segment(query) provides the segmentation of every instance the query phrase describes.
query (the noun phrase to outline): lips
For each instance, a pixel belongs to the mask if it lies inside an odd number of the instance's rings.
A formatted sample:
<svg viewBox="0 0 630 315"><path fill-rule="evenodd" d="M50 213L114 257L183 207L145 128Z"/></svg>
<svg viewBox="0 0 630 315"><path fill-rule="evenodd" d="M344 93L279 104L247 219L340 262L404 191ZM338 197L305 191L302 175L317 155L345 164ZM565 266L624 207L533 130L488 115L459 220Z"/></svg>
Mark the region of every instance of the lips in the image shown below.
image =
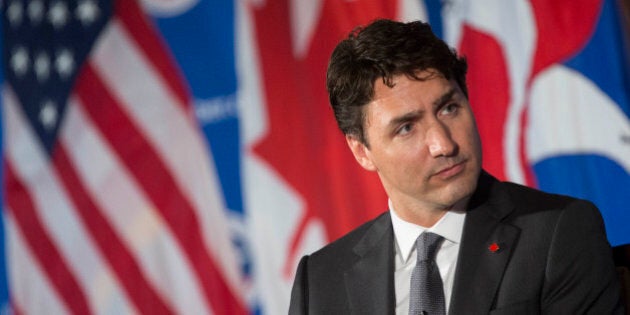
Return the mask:
<svg viewBox="0 0 630 315"><path fill-rule="evenodd" d="M434 176L443 179L448 179L457 175L461 173L464 169L465 164L466 160L464 160L452 165L448 166L439 170L439 171L434 174Z"/></svg>

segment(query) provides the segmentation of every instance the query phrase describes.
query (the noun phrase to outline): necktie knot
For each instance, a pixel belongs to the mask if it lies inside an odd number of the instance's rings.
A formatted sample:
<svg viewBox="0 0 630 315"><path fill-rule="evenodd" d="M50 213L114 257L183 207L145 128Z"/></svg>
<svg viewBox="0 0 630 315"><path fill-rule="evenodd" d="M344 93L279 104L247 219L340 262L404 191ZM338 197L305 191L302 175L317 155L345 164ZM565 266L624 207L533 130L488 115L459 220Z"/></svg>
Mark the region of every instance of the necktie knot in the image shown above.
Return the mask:
<svg viewBox="0 0 630 315"><path fill-rule="evenodd" d="M434 233L428 232L424 232L417 238L416 243L417 257L418 261L434 260L437 251L443 239L440 235Z"/></svg>

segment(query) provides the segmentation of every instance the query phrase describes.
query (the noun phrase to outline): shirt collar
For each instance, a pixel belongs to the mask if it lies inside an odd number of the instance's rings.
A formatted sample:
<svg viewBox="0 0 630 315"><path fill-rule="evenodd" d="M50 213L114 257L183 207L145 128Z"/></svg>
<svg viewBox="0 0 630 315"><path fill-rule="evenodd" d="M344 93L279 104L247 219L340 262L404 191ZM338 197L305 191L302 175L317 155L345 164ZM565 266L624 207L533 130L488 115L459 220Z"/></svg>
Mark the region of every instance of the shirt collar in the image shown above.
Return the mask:
<svg viewBox="0 0 630 315"><path fill-rule="evenodd" d="M391 200L388 201L398 253L403 261L407 261L412 250L419 235L425 231L429 231L439 235L453 243L460 244L466 212L454 211L447 211L443 217L431 227L427 228L406 221L400 218L393 207Z"/></svg>

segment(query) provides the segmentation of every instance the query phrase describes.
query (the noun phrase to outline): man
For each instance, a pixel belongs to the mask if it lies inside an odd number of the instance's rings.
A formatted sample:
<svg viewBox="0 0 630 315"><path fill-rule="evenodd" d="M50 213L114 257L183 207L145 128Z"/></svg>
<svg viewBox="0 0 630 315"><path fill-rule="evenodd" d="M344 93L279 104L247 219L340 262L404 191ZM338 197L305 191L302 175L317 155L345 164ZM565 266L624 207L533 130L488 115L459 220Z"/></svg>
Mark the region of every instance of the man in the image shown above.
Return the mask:
<svg viewBox="0 0 630 315"><path fill-rule="evenodd" d="M621 313L618 285L610 249L599 212L590 202L549 194L511 183L500 182L482 170L480 141L467 95L465 76L467 68L466 62L434 35L428 25L420 22L402 23L385 20L379 20L350 34L333 52L327 74L327 86L335 117L355 158L364 169L377 172L389 199L389 211L300 261L293 288L289 314L602 314Z"/></svg>

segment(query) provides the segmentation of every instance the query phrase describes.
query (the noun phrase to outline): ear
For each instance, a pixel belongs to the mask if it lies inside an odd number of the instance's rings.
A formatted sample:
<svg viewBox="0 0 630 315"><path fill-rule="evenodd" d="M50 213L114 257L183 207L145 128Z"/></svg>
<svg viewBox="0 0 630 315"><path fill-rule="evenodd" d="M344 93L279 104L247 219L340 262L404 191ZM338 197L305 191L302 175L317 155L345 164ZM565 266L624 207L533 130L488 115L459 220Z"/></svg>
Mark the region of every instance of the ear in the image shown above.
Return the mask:
<svg viewBox="0 0 630 315"><path fill-rule="evenodd" d="M355 158L360 165L365 169L371 171L376 171L376 167L373 163L371 159L369 150L364 143L363 143L353 135L346 135L346 141Z"/></svg>

